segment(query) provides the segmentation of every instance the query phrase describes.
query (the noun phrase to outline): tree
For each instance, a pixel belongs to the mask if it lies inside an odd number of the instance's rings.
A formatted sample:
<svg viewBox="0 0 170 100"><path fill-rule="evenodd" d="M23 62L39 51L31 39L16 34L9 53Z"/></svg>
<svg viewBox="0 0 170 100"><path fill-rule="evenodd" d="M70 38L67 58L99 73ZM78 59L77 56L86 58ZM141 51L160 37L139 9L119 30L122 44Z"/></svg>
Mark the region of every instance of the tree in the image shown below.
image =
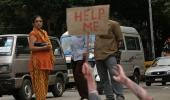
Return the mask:
<svg viewBox="0 0 170 100"><path fill-rule="evenodd" d="M66 25L66 8L78 6L84 6L110 4L110 15L114 20L118 20L121 24L122 25L135 27L139 32L141 36L143 41L147 41L147 43L143 42L145 49L146 47L149 52L150 50L151 45L150 36L149 19L148 4L148 0L0 0L0 27L0 32L11 33L28 33L32 28L32 26L31 19L33 15L37 14L41 15L44 19L45 29L57 36L59 37L66 29L64 28ZM158 52L157 56L159 56L161 50L161 46L166 37L169 35L170 21L170 1L168 0L152 0L153 16L154 30L154 34L156 41L156 51ZM150 55L146 55L151 57L150 53L145 53ZM52 30L54 31L49 31ZM59 33L61 34L56 34Z"/></svg>
<svg viewBox="0 0 170 100"><path fill-rule="evenodd" d="M15 32L13 33L28 33L31 29L32 26L31 19L33 15L38 14L42 16L45 20L45 28L47 28L47 21L53 17L58 17L55 19L61 18L65 18L65 10L68 6L66 1L64 0L1 0L0 3L0 12L1 10L0 17L0 24L5 27L10 28L9 26L11 26L15 27ZM7 32L8 34L8 31Z"/></svg>

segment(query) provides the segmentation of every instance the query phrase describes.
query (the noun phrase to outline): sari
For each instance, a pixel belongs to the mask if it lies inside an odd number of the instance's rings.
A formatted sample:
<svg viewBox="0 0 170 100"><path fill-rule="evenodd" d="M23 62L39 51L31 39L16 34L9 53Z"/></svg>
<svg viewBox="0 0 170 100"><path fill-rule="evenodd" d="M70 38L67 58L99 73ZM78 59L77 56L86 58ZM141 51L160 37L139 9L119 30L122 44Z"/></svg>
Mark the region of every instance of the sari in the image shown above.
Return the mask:
<svg viewBox="0 0 170 100"><path fill-rule="evenodd" d="M49 72L53 69L54 63L54 58L55 60L53 53L53 51L51 50L44 50L46 51L42 50L44 51L31 51L30 63L29 64L29 69L32 81L33 90L35 94L36 98L36 100L46 100L46 96L48 91L48 76ZM43 30L33 29L33 31L28 35L30 36L32 35L36 37L37 40L35 41L38 42L47 43L52 47L50 40L49 40L47 32Z"/></svg>

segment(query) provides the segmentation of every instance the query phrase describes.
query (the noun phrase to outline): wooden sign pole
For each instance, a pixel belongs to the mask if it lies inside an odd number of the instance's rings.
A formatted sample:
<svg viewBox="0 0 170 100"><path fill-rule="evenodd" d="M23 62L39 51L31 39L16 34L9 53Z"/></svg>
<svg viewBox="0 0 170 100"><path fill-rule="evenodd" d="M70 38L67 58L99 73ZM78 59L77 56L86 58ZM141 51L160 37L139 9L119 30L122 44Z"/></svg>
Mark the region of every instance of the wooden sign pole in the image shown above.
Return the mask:
<svg viewBox="0 0 170 100"><path fill-rule="evenodd" d="M89 57L89 47L90 39L89 38L90 32L88 32L86 36L86 43L87 49L87 53L85 61L88 62L88 57L89 59L88 55Z"/></svg>

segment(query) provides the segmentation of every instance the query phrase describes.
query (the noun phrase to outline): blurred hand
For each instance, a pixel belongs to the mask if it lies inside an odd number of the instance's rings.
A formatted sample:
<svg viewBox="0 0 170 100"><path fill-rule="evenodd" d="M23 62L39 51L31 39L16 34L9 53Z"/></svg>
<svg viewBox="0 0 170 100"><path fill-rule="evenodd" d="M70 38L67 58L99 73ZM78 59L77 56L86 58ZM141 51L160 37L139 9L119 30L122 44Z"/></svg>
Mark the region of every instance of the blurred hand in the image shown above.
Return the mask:
<svg viewBox="0 0 170 100"><path fill-rule="evenodd" d="M91 73L90 66L86 61L83 65L82 70L82 71L85 76L91 76Z"/></svg>
<svg viewBox="0 0 170 100"><path fill-rule="evenodd" d="M121 40L117 42L119 43L117 44L118 48L121 48L123 45L123 41Z"/></svg>
<svg viewBox="0 0 170 100"><path fill-rule="evenodd" d="M47 45L43 47L47 50L51 50L52 48L52 46L51 45Z"/></svg>
<svg viewBox="0 0 170 100"><path fill-rule="evenodd" d="M114 80L115 80L120 83L124 84L127 78L127 76L125 74L123 69L121 65L118 64L117 66L117 70L115 72L115 76L113 76Z"/></svg>
<svg viewBox="0 0 170 100"><path fill-rule="evenodd" d="M96 86L95 81L93 77L93 75L91 69L91 67L86 61L83 65L82 70L82 74L83 72L85 79L86 77L88 88L89 91L93 91L96 90Z"/></svg>

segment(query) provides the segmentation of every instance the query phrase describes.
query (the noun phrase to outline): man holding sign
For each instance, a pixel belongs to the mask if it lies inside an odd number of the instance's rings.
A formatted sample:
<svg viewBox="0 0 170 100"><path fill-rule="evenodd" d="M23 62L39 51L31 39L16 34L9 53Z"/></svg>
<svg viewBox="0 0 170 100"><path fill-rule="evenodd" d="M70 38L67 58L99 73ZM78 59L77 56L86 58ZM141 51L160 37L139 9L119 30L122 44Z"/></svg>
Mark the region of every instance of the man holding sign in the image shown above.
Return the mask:
<svg viewBox="0 0 170 100"><path fill-rule="evenodd" d="M110 85L109 81L108 70L111 76L113 76L114 75L112 66L114 66L117 64L116 59L114 56L114 54L118 49L118 45L120 40L121 41L123 37L122 38L122 34L120 31L120 27L118 23L114 21L109 20L109 5L99 5L101 6L85 7L71 8L67 9L67 26L68 30L71 35L81 35L85 34L88 35L91 33L93 33L97 35L96 37L95 50L95 57L96 59L98 72L102 82L103 82L106 96L108 100L114 100L113 91L115 92L117 96L117 100L124 100L123 94L123 90L122 85L121 85L113 80L114 79L111 79L111 83Z"/></svg>
<svg viewBox="0 0 170 100"><path fill-rule="evenodd" d="M117 82L111 77L115 75L115 74L113 70L117 69L117 65L116 67L117 61L115 55L115 54L120 46L122 39L123 41L123 36L121 32L119 23L115 21L109 20L109 22L107 26L109 27L107 34L101 35L96 35L95 48L95 56L97 68L101 81L104 85L104 91L106 95L107 100L114 100L114 98L113 91L116 95L116 100L124 100L123 92L123 88L121 84ZM110 80L112 81L109 81Z"/></svg>

